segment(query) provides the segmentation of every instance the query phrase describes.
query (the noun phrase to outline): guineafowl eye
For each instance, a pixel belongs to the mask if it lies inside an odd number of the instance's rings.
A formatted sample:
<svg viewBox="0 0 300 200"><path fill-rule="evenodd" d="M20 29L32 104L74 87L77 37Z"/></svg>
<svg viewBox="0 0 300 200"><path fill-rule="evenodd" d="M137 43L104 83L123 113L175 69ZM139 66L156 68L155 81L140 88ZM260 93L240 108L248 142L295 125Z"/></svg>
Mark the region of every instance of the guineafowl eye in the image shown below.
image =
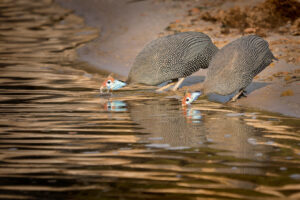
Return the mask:
<svg viewBox="0 0 300 200"><path fill-rule="evenodd" d="M109 86L111 84L111 80L108 80L107 83Z"/></svg>
<svg viewBox="0 0 300 200"><path fill-rule="evenodd" d="M189 102L190 100L190 98L188 96L186 99L186 102Z"/></svg>

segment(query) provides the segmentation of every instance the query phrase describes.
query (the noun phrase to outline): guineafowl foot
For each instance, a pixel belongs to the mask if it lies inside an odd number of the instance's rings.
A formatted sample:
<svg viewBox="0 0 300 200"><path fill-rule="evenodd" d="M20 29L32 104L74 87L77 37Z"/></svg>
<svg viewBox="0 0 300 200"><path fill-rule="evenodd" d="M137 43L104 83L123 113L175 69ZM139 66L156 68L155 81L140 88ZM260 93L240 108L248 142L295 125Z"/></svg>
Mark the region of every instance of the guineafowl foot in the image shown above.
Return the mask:
<svg viewBox="0 0 300 200"><path fill-rule="evenodd" d="M182 83L183 82L185 78L180 78L176 84L172 89L172 91L176 91Z"/></svg>
<svg viewBox="0 0 300 200"><path fill-rule="evenodd" d="M242 89L233 97L232 98L230 101L230 102L234 102L238 99L244 96L245 97L247 97L246 92Z"/></svg>
<svg viewBox="0 0 300 200"><path fill-rule="evenodd" d="M169 88L175 84L177 82L172 82L156 90L156 92L160 92Z"/></svg>

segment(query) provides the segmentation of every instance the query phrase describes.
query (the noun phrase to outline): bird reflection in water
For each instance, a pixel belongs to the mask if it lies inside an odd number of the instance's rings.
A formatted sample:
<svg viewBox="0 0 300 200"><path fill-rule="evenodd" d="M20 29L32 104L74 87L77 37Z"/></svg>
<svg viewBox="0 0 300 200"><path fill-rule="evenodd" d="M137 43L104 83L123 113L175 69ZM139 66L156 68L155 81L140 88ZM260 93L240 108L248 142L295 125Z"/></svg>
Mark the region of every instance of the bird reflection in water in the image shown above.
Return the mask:
<svg viewBox="0 0 300 200"><path fill-rule="evenodd" d="M182 107L183 113L186 119L187 119L187 123L201 123L202 117L201 111L200 110L196 110L191 107L183 106Z"/></svg>
<svg viewBox="0 0 300 200"><path fill-rule="evenodd" d="M109 100L105 103L104 104L104 108L106 111L121 112L127 111L127 104L123 101L115 100L111 101Z"/></svg>

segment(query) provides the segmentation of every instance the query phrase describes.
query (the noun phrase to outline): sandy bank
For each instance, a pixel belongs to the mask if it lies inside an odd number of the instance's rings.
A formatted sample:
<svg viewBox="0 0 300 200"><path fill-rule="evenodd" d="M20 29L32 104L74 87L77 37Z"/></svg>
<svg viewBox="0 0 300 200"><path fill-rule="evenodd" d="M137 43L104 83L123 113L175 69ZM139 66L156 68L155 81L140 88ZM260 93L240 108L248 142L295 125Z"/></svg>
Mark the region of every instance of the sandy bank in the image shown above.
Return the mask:
<svg viewBox="0 0 300 200"><path fill-rule="evenodd" d="M113 1L109 0L88 0L84 1L78 0L55 0L64 7L74 10L76 14L83 17L87 25L95 27L100 30L100 37L82 48L78 52L81 59L90 63L99 68L125 76L127 75L134 58L146 43L158 37L158 34L163 31L168 24L183 14L186 9L183 9L179 3L169 2L164 3L159 1L152 0L148 1L130 0Z"/></svg>

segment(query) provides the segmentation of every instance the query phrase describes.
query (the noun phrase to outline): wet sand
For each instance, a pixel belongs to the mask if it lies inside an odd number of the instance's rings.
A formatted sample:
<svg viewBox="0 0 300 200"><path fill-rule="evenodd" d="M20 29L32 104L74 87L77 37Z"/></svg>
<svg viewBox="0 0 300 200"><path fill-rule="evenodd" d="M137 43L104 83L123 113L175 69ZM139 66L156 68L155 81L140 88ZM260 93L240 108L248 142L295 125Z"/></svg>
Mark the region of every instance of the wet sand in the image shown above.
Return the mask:
<svg viewBox="0 0 300 200"><path fill-rule="evenodd" d="M199 5L199 1L161 1L157 0L139 1L112 1L102 0L98 1L88 0L83 3L79 0L56 0L61 6L74 10L76 14L84 18L87 25L95 27L100 30L100 37L86 45L78 50L79 58L90 63L98 68L121 75L125 80L134 58L146 43L162 35L166 35L178 31L200 31L208 34L216 45L220 48L229 42L243 35L234 30L229 33L221 34L220 25L203 21L192 22L193 18L187 15L188 11L198 12L194 9L195 5ZM247 107L275 112L290 116L300 117L300 97L299 80L299 50L295 49L300 40L298 36L292 36L284 34L273 33L269 33L263 37L270 43L270 47L275 56L281 60L271 65L258 75L247 90L248 94L248 98L243 98L232 104L232 106L238 106ZM183 89L197 89L197 85L204 79L207 70L200 70L185 81ZM221 5L222 7L231 6L230 2ZM244 6L243 1L236 1L234 2ZM164 31L167 26L174 30L168 31ZM207 4L209 6L219 6L217 2L215 5Z"/></svg>

